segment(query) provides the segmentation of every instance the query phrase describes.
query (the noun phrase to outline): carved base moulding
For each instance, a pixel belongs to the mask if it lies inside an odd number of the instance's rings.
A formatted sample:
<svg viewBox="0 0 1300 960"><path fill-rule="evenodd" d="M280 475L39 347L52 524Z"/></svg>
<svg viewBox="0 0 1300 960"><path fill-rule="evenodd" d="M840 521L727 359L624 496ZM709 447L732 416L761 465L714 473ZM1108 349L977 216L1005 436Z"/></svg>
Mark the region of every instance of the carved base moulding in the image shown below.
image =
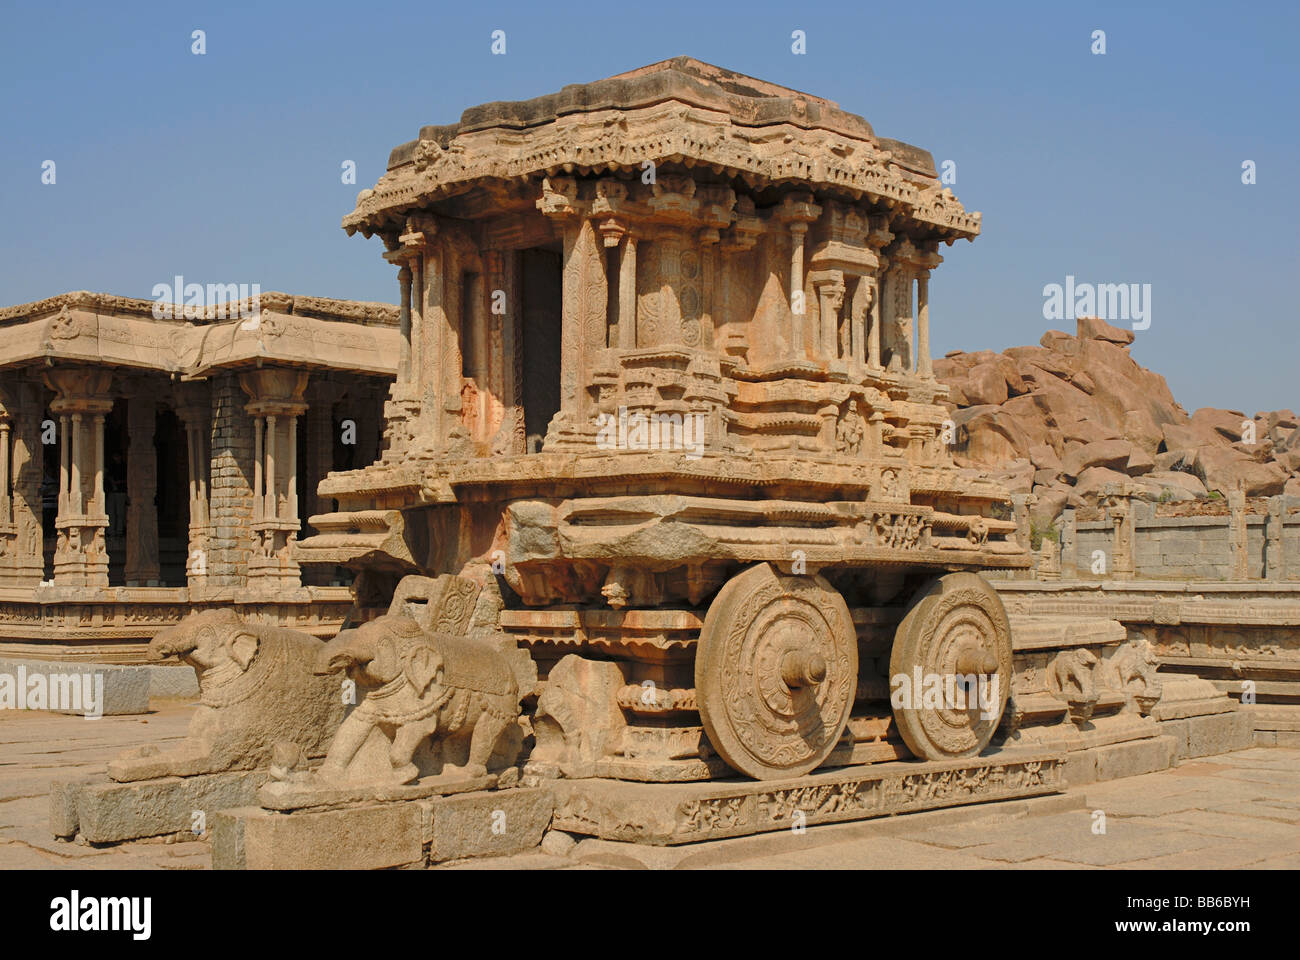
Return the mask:
<svg viewBox="0 0 1300 960"><path fill-rule="evenodd" d="M969 760L928 762L889 762L866 767L824 771L785 780L646 785L609 780L557 781L552 785L557 801L552 828L605 839L656 845L671 845L732 837L972 803L1028 797L1065 791L1064 755L1039 752L997 755Z"/></svg>

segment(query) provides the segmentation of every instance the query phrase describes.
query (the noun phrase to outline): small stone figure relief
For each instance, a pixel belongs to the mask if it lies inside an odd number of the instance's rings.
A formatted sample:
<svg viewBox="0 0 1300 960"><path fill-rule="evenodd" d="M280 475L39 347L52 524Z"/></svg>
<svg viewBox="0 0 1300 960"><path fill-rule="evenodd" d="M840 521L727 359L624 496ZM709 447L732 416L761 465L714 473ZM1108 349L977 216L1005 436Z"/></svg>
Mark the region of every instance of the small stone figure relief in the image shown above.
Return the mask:
<svg viewBox="0 0 1300 960"><path fill-rule="evenodd" d="M1099 696L1093 669L1098 662L1097 656L1085 647L1059 653L1051 667L1050 677L1055 693L1067 702L1069 719L1078 725L1086 723L1091 717Z"/></svg>
<svg viewBox="0 0 1300 960"><path fill-rule="evenodd" d="M850 400L846 409L841 415L836 427L836 448L838 452L856 456L860 454L864 430L862 424L862 420L856 400Z"/></svg>
<svg viewBox="0 0 1300 960"><path fill-rule="evenodd" d="M1157 675L1158 661L1148 641L1142 637L1131 638L1115 655L1112 663L1117 672L1121 690L1131 696L1140 713L1145 716L1149 714L1163 694L1163 683Z"/></svg>

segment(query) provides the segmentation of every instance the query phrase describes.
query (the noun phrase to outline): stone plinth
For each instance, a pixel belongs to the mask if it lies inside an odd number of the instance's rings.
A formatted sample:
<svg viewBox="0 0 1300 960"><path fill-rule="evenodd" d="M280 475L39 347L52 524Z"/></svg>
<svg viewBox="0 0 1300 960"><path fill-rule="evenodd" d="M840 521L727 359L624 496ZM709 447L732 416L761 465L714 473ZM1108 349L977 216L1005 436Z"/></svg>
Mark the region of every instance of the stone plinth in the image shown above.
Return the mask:
<svg viewBox="0 0 1300 960"><path fill-rule="evenodd" d="M360 803L329 809L312 809L283 813L253 807L225 810L214 819L212 833L214 869L373 869L422 866L470 857L511 855L536 848L551 822L555 796L550 789L522 788L498 791L484 791L422 800Z"/></svg>
<svg viewBox="0 0 1300 960"><path fill-rule="evenodd" d="M560 781L554 784L557 801L553 828L578 834L655 845L671 845L959 805L1061 792L1066 788L1062 754L1003 752L970 760L931 762L892 762L822 771L789 780L647 785L609 780Z"/></svg>

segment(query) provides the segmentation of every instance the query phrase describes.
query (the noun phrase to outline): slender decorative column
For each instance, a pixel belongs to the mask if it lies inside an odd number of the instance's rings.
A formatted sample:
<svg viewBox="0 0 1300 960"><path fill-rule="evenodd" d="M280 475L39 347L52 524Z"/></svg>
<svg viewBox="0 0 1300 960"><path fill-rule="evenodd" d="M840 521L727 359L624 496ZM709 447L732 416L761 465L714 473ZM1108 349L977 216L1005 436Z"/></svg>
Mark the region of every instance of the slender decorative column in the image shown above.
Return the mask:
<svg viewBox="0 0 1300 960"><path fill-rule="evenodd" d="M420 353L422 348L418 338L413 334L424 329L424 299L423 295L424 283L424 258L422 250L413 252L408 261L411 289L409 296L409 318L412 334L409 364L414 365L421 363Z"/></svg>
<svg viewBox="0 0 1300 960"><path fill-rule="evenodd" d="M263 482L264 443L263 437L264 418L259 415L254 415L255 441L254 468L253 503L253 521L263 520L265 497Z"/></svg>
<svg viewBox="0 0 1300 960"><path fill-rule="evenodd" d="M57 394L49 409L65 423L60 483L64 490L56 526L58 537L54 567L56 586L97 588L108 586L108 558L105 541L105 529L109 523L104 512L103 474L104 466L104 419L113 406L111 392L112 372L101 368L54 367L44 372L46 383ZM82 422L91 428L89 437Z"/></svg>
<svg viewBox="0 0 1300 960"><path fill-rule="evenodd" d="M405 382L411 380L412 341L411 304L412 272L409 266L404 264L398 272L400 293L399 321L400 341L399 370L398 380Z"/></svg>
<svg viewBox="0 0 1300 960"><path fill-rule="evenodd" d="M803 275L804 253L804 242L808 227L806 222L795 221L790 224L791 244L790 290L791 304L791 315L790 346L792 354L797 357L802 356L804 351L804 318L806 314L806 304L804 300L804 279Z"/></svg>
<svg viewBox="0 0 1300 960"><path fill-rule="evenodd" d="M839 315L843 306L845 287L840 271L828 271L822 275L814 274L813 284L818 296L820 334L817 338L817 356L826 361L834 361L840 358L839 345Z"/></svg>
<svg viewBox="0 0 1300 960"><path fill-rule="evenodd" d="M288 506L286 519L294 521L299 520L297 493L297 416L290 416L288 423L288 453L289 457L288 474Z"/></svg>
<svg viewBox="0 0 1300 960"><path fill-rule="evenodd" d="M1248 534L1245 491L1239 479L1236 487L1228 491L1227 499L1230 511L1229 520L1230 554L1230 579L1234 581L1245 581L1248 577Z"/></svg>
<svg viewBox="0 0 1300 960"><path fill-rule="evenodd" d="M70 508L72 513L78 515L83 514L83 497L81 464L84 457L84 439L81 429L82 413L73 413L72 418L72 436L71 445L72 449L71 464L71 499Z"/></svg>
<svg viewBox="0 0 1300 960"><path fill-rule="evenodd" d="M823 208L813 202L814 198L811 193L786 194L775 215L777 220L785 224L789 232L791 243L789 282L789 305L791 321L788 348L790 356L796 359L804 359L806 355L804 318L807 312L804 288L805 241L809 225L820 217Z"/></svg>
<svg viewBox="0 0 1300 960"><path fill-rule="evenodd" d="M71 444L70 417L65 414L59 416L59 427L58 438L60 449L60 481L58 501L58 514L64 514L71 512L71 474L70 470L71 458Z"/></svg>
<svg viewBox="0 0 1300 960"><path fill-rule="evenodd" d="M866 340L867 318L875 299L874 292L874 278L863 276L859 280L852 317L851 344L851 355L854 362L860 365L866 363Z"/></svg>
<svg viewBox="0 0 1300 960"><path fill-rule="evenodd" d="M271 520L280 520L276 480L276 415L267 415L265 464L266 502L264 508L264 518Z"/></svg>
<svg viewBox="0 0 1300 960"><path fill-rule="evenodd" d="M9 525L12 521L12 503L10 469L11 445L10 436L11 430L9 416L5 413L0 415L0 525Z"/></svg>
<svg viewBox="0 0 1300 960"><path fill-rule="evenodd" d="M16 405L8 390L0 386L0 585L10 585L16 582L14 565L21 551L18 542L18 532L14 517L11 472L11 417L16 410Z"/></svg>
<svg viewBox="0 0 1300 960"><path fill-rule="evenodd" d="M284 595L301 589L302 581L292 547L302 527L296 500L298 479L297 448L297 418L309 411L309 405L303 400L310 378L306 372L282 368L267 367L240 376L241 386L251 399L245 408L256 424L254 505L253 531L259 545L247 565L247 587L253 595ZM260 516L255 513L260 502ZM282 492L285 502L281 507Z"/></svg>
<svg viewBox="0 0 1300 960"><path fill-rule="evenodd" d="M933 377L931 362L929 339L929 315L928 290L929 270L921 270L917 276L917 306L918 316L917 339L917 372L920 377L928 379Z"/></svg>
<svg viewBox="0 0 1300 960"><path fill-rule="evenodd" d="M879 282L873 278L872 283L873 294L870 311L870 326L868 338L868 350L867 363L870 370L877 371L882 370L881 357L881 307L882 293Z"/></svg>
<svg viewBox="0 0 1300 960"><path fill-rule="evenodd" d="M44 577L43 536L41 526L42 495L41 486L44 475L45 446L41 442L44 401L36 385L15 380L0 389L0 468L6 472L0 490L5 500L0 505L0 527L4 542L0 542L0 584L19 587L35 587Z"/></svg>
<svg viewBox="0 0 1300 960"><path fill-rule="evenodd" d="M637 344L636 318L637 298L637 238L629 232L623 239L620 263L618 316L619 346L626 350L635 349Z"/></svg>
<svg viewBox="0 0 1300 960"><path fill-rule="evenodd" d="M94 488L93 492L96 516L107 517L105 497L104 478L105 463L104 428L105 416L101 413L96 413L93 417L94 467Z"/></svg>

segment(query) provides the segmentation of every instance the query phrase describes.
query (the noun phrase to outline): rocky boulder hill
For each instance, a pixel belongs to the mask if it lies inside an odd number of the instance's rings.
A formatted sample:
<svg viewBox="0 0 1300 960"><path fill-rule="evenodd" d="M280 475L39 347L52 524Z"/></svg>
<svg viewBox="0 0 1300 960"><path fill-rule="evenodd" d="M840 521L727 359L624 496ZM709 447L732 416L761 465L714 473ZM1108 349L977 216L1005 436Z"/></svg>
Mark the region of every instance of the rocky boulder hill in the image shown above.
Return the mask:
<svg viewBox="0 0 1300 960"><path fill-rule="evenodd" d="M956 465L999 479L1015 493L1034 493L1038 500L1031 513L1039 523L1052 520L1067 506L1090 507L1107 484L1127 481L1138 497L1161 502L1224 497L1240 483L1249 498L1300 492L1300 423L1290 409L1256 414L1252 418L1239 411L1203 408L1190 415L1176 402L1162 376L1138 365L1127 352L1135 334L1094 318L1080 318L1075 335L1049 330L1036 346L1013 347L1003 352L950 353L934 363L935 375L950 388Z"/></svg>

